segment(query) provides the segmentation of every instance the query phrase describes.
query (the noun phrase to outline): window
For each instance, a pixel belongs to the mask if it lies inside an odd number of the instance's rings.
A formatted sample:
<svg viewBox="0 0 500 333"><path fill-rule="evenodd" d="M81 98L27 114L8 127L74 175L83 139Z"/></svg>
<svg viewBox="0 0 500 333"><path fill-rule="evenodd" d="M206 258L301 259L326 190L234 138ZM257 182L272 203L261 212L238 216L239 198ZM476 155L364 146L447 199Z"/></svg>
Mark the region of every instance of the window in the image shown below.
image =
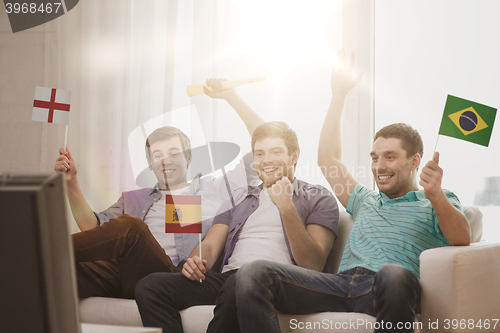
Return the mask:
<svg viewBox="0 0 500 333"><path fill-rule="evenodd" d="M267 80L237 88L238 92L255 111L267 121L276 120L284 121L297 132L301 149L296 175L303 180L313 183L327 184L316 163L318 142L322 123L331 99L330 80L331 62L336 56L336 51L342 47L342 1L320 0L301 2L254 0L256 1L238 0L236 1L216 1L215 6L214 22L215 30L215 65L214 76L223 77L232 80L265 76ZM227 103L215 100L214 114L214 139L218 141L231 141L240 144L242 153L250 152L250 138L242 122Z"/></svg>

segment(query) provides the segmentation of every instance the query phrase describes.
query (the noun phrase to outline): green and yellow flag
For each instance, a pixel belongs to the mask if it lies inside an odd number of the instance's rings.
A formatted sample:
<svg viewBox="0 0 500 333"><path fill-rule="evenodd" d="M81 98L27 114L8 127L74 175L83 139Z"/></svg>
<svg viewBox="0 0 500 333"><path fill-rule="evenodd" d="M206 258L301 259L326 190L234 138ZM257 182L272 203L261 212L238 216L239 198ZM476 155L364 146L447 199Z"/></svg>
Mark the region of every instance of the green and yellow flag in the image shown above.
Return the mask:
<svg viewBox="0 0 500 333"><path fill-rule="evenodd" d="M450 95L448 95L440 128L439 134L467 141L488 147L492 131L497 109L467 100Z"/></svg>

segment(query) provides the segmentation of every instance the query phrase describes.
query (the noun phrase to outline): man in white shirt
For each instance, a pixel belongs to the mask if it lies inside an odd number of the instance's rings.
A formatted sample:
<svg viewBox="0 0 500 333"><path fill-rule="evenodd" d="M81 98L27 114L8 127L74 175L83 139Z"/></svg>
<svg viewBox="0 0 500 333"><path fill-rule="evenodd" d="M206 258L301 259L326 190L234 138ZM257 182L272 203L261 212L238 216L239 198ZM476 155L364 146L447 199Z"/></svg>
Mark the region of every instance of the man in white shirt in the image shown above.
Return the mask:
<svg viewBox="0 0 500 333"><path fill-rule="evenodd" d="M228 210L226 205L221 207L222 212L214 219L214 223L202 244L203 259L198 258L198 248L194 249L184 265L181 273L172 274L158 273L152 274L140 281L136 288L136 299L144 326L162 327L165 332L182 332L182 323L178 311L194 305L215 304L214 317L208 328L209 332L239 332L234 293L234 277L239 268L256 260L266 260L272 263L294 265L319 271L328 271L328 259L337 230L338 218L337 203L331 192L319 185L312 185L295 178L294 174L300 151L296 134L284 122L268 122L256 128L252 137L252 148L256 169L262 184L257 187L250 186L248 194L242 202Z"/></svg>

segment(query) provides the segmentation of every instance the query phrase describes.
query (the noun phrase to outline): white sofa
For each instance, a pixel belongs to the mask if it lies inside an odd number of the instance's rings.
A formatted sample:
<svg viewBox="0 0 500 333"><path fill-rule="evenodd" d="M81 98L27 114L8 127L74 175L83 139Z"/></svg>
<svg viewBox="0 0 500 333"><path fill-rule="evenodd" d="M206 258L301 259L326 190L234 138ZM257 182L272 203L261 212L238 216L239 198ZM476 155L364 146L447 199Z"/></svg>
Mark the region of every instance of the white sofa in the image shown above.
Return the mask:
<svg viewBox="0 0 500 333"><path fill-rule="evenodd" d="M466 247L450 247L433 249L422 252L421 259L422 310L421 319L416 318L416 325L422 325L423 329L416 329L415 332L458 332L464 319L469 326L472 319L476 325L480 319L482 324L487 319L494 325L493 319L500 319L500 255L500 244L491 244L479 242L482 236L482 214L476 207L466 207L465 211L471 225L473 245ZM281 332L374 332L369 326L375 324L375 318L364 314L356 313L338 313L327 312L307 315L297 315L279 314ZM94 297L80 300L80 316L82 322L121 325L142 326L140 316L134 300ZM213 306L195 306L181 311L184 332L189 333L205 332L209 322L213 315ZM332 272L337 272L345 243L352 227L352 217L346 213L340 213L339 238L334 242L332 265ZM495 329L490 331L500 331L500 322ZM475 326L470 332L478 331ZM434 328L437 320L438 329ZM453 329L456 322L458 329ZM448 327L446 319L450 321ZM453 322L453 318L459 321Z"/></svg>

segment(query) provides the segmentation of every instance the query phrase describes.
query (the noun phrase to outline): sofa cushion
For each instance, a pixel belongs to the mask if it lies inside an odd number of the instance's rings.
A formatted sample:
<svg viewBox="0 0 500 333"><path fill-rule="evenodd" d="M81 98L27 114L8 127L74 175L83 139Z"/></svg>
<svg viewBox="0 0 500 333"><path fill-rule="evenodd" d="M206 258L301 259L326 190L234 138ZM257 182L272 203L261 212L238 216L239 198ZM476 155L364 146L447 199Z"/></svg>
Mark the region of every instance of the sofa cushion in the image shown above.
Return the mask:
<svg viewBox="0 0 500 333"><path fill-rule="evenodd" d="M483 215L479 208L472 206L463 207L464 214L469 222L471 229L471 242L474 243L481 241L483 233L483 223L482 221Z"/></svg>
<svg viewBox="0 0 500 333"><path fill-rule="evenodd" d="M100 297L92 297L80 300L80 321L84 323L89 323L115 325L134 326L139 327L143 326L139 312L135 300ZM184 332L189 333L205 332L208 325L213 316L213 310L214 306L196 306L180 311Z"/></svg>
<svg viewBox="0 0 500 333"><path fill-rule="evenodd" d="M279 313L279 320L282 333L315 332L349 332L363 333L364 332L373 332L373 330L367 329L365 325L369 325L375 323L375 318L368 315L356 313L336 313L326 312L304 315L296 315ZM98 297L91 297L80 301L80 314L81 322L101 324L135 326L142 326L142 324L137 306L135 300ZM213 316L213 310L214 306L204 305L206 306L194 306L180 311L184 333L195 333L206 332L209 323ZM357 323L360 324L356 330L351 328Z"/></svg>
<svg viewBox="0 0 500 333"><path fill-rule="evenodd" d="M139 312L135 300L103 297L90 297L85 299L80 299L80 321L84 323L107 324L114 325L137 326L143 326Z"/></svg>

